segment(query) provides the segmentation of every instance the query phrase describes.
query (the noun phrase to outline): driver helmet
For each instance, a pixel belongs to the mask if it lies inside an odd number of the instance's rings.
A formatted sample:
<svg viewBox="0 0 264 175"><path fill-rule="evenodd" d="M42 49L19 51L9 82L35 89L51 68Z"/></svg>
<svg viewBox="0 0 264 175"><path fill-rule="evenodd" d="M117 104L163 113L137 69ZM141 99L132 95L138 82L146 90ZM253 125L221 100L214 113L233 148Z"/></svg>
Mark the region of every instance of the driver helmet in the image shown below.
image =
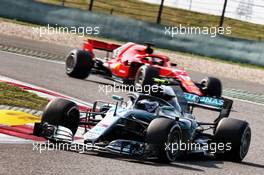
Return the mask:
<svg viewBox="0 0 264 175"><path fill-rule="evenodd" d="M159 105L159 103L154 101L146 100L148 99L145 99L138 101L138 108L144 110L148 112L153 113L155 112Z"/></svg>
<svg viewBox="0 0 264 175"><path fill-rule="evenodd" d="M158 97L166 101L172 100L172 99L176 97L176 95L172 87L163 85L161 85L160 87L159 85L158 91L154 92L151 93L151 95Z"/></svg>

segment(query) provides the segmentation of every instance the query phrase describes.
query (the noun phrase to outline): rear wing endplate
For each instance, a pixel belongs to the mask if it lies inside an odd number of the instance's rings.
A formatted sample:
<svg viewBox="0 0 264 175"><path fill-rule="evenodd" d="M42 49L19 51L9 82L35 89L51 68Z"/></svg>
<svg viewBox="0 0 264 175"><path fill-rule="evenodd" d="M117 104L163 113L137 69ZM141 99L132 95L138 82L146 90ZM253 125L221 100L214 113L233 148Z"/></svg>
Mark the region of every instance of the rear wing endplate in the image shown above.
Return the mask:
<svg viewBox="0 0 264 175"><path fill-rule="evenodd" d="M203 108L211 110L220 112L219 118L215 120L217 120L226 117L228 117L231 111L233 103L233 100L228 99L223 97L219 98L204 96L199 96L194 94L188 93L184 93L184 96L190 106Z"/></svg>

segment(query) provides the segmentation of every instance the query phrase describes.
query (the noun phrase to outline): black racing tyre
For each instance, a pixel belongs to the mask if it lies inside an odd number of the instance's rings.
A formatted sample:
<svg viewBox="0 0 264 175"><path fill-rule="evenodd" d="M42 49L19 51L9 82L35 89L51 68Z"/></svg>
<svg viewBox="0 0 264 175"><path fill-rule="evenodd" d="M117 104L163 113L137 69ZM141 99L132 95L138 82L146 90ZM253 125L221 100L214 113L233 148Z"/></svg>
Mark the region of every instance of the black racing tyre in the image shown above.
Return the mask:
<svg viewBox="0 0 264 175"><path fill-rule="evenodd" d="M221 153L217 153L216 152L215 157L219 159L228 160L236 162L238 162L242 161L247 154L249 149L251 138L251 130L248 123L247 122L236 119L230 118L223 118L219 122L215 132L214 139L214 140L217 144L222 143L226 145L229 144L229 149L225 150Z"/></svg>
<svg viewBox="0 0 264 175"><path fill-rule="evenodd" d="M145 89L150 88L153 84L154 86L154 82L153 78L158 78L159 76L159 70L158 68L145 65L142 65L138 70L136 74L134 84L136 89ZM147 86L149 87L144 87Z"/></svg>
<svg viewBox="0 0 264 175"><path fill-rule="evenodd" d="M66 59L66 73L68 76L80 79L84 79L88 77L94 65L94 62L92 56L89 52L81 50L72 50L69 54Z"/></svg>
<svg viewBox="0 0 264 175"><path fill-rule="evenodd" d="M58 98L54 100L53 100L46 106L42 116L41 123L42 124L47 123L52 125L59 126L57 125L63 126L71 130L74 136L78 128L78 125L80 121L80 115L78 106L75 103L65 99Z"/></svg>
<svg viewBox="0 0 264 175"><path fill-rule="evenodd" d="M153 120L152 120L150 124L147 129L146 137L145 138L145 142L154 146L156 150L157 148L157 153L158 161L162 163L169 163L175 161L180 155L181 154L180 149L178 149L180 144L179 144L182 137L181 131L179 126L174 120L166 118L157 118ZM175 150L173 149L176 148Z"/></svg>
<svg viewBox="0 0 264 175"><path fill-rule="evenodd" d="M207 77L200 81L202 82L200 83L202 92L207 96L217 97L221 97L222 93L222 84L220 80L216 78L212 77Z"/></svg>

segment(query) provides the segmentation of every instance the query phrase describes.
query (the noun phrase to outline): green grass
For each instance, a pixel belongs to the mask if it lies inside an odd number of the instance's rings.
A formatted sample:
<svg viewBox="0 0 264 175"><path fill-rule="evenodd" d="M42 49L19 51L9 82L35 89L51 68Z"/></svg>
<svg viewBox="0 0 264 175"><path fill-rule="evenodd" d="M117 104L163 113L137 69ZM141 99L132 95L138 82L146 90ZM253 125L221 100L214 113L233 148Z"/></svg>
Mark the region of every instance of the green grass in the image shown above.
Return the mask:
<svg viewBox="0 0 264 175"><path fill-rule="evenodd" d="M13 86L2 82L0 82L0 104L3 105L7 105L19 107L23 107L38 110L43 110L43 109L46 105L48 102L48 100L44 98L40 97L35 94L25 91L18 87Z"/></svg>
<svg viewBox="0 0 264 175"><path fill-rule="evenodd" d="M108 15L110 14L118 16L123 16L131 18L155 23L159 7L158 5L150 4L137 0L94 0L93 11L107 14ZM165 25L174 26L179 26L180 24L188 26L207 27L218 27L220 16L211 15L180 9L168 7L164 7L161 23ZM236 37L254 40L264 40L264 26L260 25L241 21L229 18L225 18L224 26L227 27L228 26L232 27L232 32L231 36ZM64 5L70 7L79 8L84 10L88 9L89 4L87 0L66 0ZM58 5L62 5L61 0L36 0L39 1Z"/></svg>

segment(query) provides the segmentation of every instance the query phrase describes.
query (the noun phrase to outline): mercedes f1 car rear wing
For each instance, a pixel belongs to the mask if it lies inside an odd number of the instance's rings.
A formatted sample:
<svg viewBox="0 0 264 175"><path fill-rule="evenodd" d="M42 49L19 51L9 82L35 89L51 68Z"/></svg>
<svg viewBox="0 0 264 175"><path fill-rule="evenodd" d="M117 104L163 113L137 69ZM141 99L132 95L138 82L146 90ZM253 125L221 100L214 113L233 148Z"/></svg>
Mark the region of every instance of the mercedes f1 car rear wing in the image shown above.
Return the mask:
<svg viewBox="0 0 264 175"><path fill-rule="evenodd" d="M215 121L216 123L221 120L220 119L228 117L232 109L233 102L234 101L223 97L219 98L204 96L200 96L193 94L184 92L184 96L188 103L192 108L197 107L204 108L209 110L216 111L220 112L219 116Z"/></svg>

